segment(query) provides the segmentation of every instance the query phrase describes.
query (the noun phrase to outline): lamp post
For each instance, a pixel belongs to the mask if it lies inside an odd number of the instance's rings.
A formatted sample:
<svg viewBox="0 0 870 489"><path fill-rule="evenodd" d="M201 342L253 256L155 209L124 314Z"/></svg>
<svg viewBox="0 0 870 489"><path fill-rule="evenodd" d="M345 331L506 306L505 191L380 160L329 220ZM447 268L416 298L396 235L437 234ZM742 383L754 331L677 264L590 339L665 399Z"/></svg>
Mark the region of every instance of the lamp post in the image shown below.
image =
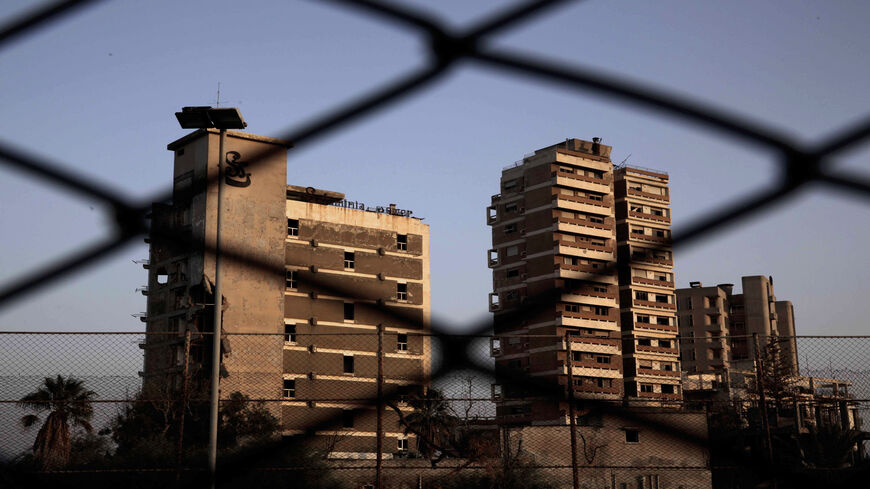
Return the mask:
<svg viewBox="0 0 870 489"><path fill-rule="evenodd" d="M222 291L220 269L220 256L222 213L223 161L225 154L226 129L244 129L247 125L238 108L214 108L207 106L196 107L183 107L181 112L174 113L183 129L200 129L215 128L220 130L218 157L216 223L215 253L214 317L210 403L208 459L211 488L215 487L217 441L219 406L219 392L221 353Z"/></svg>

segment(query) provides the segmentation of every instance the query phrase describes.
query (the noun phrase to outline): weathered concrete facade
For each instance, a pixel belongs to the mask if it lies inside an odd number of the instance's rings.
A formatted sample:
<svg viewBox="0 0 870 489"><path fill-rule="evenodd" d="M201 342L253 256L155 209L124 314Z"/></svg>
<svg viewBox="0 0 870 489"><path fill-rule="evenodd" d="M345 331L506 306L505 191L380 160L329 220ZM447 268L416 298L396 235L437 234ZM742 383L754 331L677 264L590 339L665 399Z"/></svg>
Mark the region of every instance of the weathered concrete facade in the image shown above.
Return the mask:
<svg viewBox="0 0 870 489"><path fill-rule="evenodd" d="M576 427L578 439L578 474L581 488L609 488L632 489L668 488L712 488L712 477L709 465L709 451L706 445L707 435L707 420L704 412L678 411L667 409L619 410L620 415L603 412L597 413L583 412L580 417L581 423ZM502 431L503 445L507 445L522 458L525 454L536 464L550 467L546 471L547 480L555 487L572 488L572 464L569 426L524 426Z"/></svg>
<svg viewBox="0 0 870 489"><path fill-rule="evenodd" d="M493 196L486 219L492 228L493 248L489 252L489 265L493 271L493 293L490 297L490 309L494 314L494 341L492 350L498 372L522 375L567 387L570 367L574 390L579 396L618 400L623 394L618 307L612 165L609 158L610 146L573 139L539 150L501 172L501 194ZM566 424L568 417L565 401L522 399L528 395L506 384L499 394L498 416L507 422L545 424ZM568 360L568 347L563 338L567 331L571 338L572 359ZM558 297L551 296L553 290L562 290Z"/></svg>
<svg viewBox="0 0 870 489"><path fill-rule="evenodd" d="M614 168L609 157L611 148L597 141L570 140L538 150L502 171L500 194L494 196L487 210L493 245L487 261L493 270L493 292L490 297L490 309L494 314L495 341L492 350L498 371L537 377L557 385L568 386L570 364L574 396L607 400L621 399L667 401L681 400L679 355L673 285L668 174L629 167ZM525 392L508 392L511 386L496 386L501 419L522 424L567 424L568 411L566 402L524 400ZM564 335L572 337L570 362Z"/></svg>
<svg viewBox="0 0 870 489"><path fill-rule="evenodd" d="M286 203L287 229L285 244L285 303L284 380L292 382L294 392L281 405L286 435L299 434L329 418L342 419L343 425L317 430L333 457L354 457L375 452L376 432L376 412L370 400L376 397L378 368L378 329L382 329L384 391L411 390L427 385L431 364L430 338L426 334L430 318L429 237L428 226L417 219L395 215L334 206L323 200L323 192L312 189L302 192L290 186ZM389 409L384 413L384 452L399 452L406 437L395 412ZM407 406L398 406L401 410L411 411Z"/></svg>
<svg viewBox="0 0 870 489"><path fill-rule="evenodd" d="M149 335L145 343L144 388L157 392L179 387L184 360L184 332L192 331L189 367L194 381L202 381L210 363L211 337L195 334L213 330L218 157L224 157L225 177L221 198L222 365L221 395L224 399L236 390L255 399L267 399L269 409L280 418L285 436L314 430L335 454L350 456L375 451L375 411L369 400L376 396L378 369L378 329L382 330L384 391L419 389L426 385L431 361L428 328L430 312L428 226L391 207L374 212L336 206L344 194L286 185L286 141L228 130L224 155L219 155L219 132L201 129L167 146L175 154L173 203L153 205L149 274L147 331L167 335ZM407 449L408 444L393 410L384 414L385 453Z"/></svg>
<svg viewBox="0 0 870 489"><path fill-rule="evenodd" d="M774 339L779 342L781 359L790 365L794 375L798 374L798 359L795 338L794 310L791 301L778 301L774 295L772 278L761 276L746 276L741 278L743 294L733 294L733 284L722 284L706 287L699 282L693 282L691 287L676 290L679 319L680 335L684 338L682 359L683 369L689 372L710 372L724 369L753 370L755 363L755 353L751 339L751 334L758 334L760 342L764 344Z"/></svg>
<svg viewBox="0 0 870 489"><path fill-rule="evenodd" d="M673 255L671 246L669 176L663 172L624 166L615 170L616 227L618 260L619 264L620 318L623 340L625 391L627 397L660 401L681 399L678 329L676 322L676 302L674 294Z"/></svg>
<svg viewBox="0 0 870 489"><path fill-rule="evenodd" d="M275 336L248 337L244 348L261 352L254 356L232 351L233 337L225 337L223 365L229 374L222 383L222 396L237 390L256 398L276 398L281 392L281 352L280 335L283 325L283 286L284 189L286 185L286 150L291 144L280 140L236 131L228 131L225 146L226 160L245 163L255 154L260 160L244 177L232 180L240 185L224 183L222 191L222 243L223 331L227 333L271 333ZM214 130L198 130L168 145L168 149L174 153L174 178L172 205L154 204L153 209L149 269L147 332L179 334L148 336L144 345L145 353L144 375L146 388L164 388L172 382L177 383L184 363L183 332L212 331L217 213L219 133ZM210 340L195 336L190 355L192 372L202 370L210 361Z"/></svg>

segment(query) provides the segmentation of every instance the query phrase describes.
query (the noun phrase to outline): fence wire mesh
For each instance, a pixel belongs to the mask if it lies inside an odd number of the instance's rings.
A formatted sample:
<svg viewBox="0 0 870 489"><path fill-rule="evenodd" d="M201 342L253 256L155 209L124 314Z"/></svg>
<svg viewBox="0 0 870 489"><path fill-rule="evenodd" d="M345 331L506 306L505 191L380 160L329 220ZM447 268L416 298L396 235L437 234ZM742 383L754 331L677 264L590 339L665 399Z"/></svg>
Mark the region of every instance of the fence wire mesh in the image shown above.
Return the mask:
<svg viewBox="0 0 870 489"><path fill-rule="evenodd" d="M574 406L570 406L562 385L549 385L542 365L526 370L501 362L512 355L506 346L515 340L563 343L564 336L462 336L468 355L481 366L434 377L426 369L437 369L445 357L443 337L424 333L320 333L293 329L283 334L226 334L226 373L221 384L219 456L226 483L297 481L307 487L369 487L380 474L383 487L461 487L494 484L499 487L571 487L575 473L582 487L712 487L747 487L771 476L770 466L781 487L848 481L859 475L853 467L868 456L861 433L870 402L870 337L761 337L756 355L716 371L675 371L664 361L638 367L650 378L677 379L678 400L667 396L629 401L609 395L607 390L577 382L584 374L604 379L614 367L605 363L591 366L584 355L574 355L570 366L575 375ZM195 482L204 469L208 396L199 351L211 343L210 334L74 333L1 333L0 342L0 423L7 428L0 452L38 470L26 476L77 485L85 474L100 474L90 484L116 484L122 474L138 474L140 484ZM70 459L39 467L32 454L45 422L56 412L63 412L70 429ZM716 362L717 352L752 336L681 338L684 362L704 351L706 360ZM176 368L143 377L149 345L177 344ZM758 457L773 460L758 474ZM262 353L277 348L282 354L277 358ZM789 345L796 345L801 357L790 355ZM22 425L32 415L40 416L27 428ZM573 424L564 420L573 411Z"/></svg>
<svg viewBox="0 0 870 489"><path fill-rule="evenodd" d="M511 338L489 337L490 323L476 325L472 336L450 336L443 324L432 323L431 334L382 334L380 355L344 355L343 351L370 351L376 335L321 335L301 330L273 336L227 336L227 366L248 355L294 368L264 371L251 370L226 377L222 387L221 463L223 483L278 483L312 487L374 487L373 461L351 459L348 454L377 452L378 439L386 456L380 471L384 487L566 487L570 486L623 488L694 487L744 487L772 481L780 487L856 486L866 471L858 464L866 455L859 428L868 408L866 338L797 337L793 363L783 362L784 352L759 347L759 357L716 374L674 371L660 364L638 367L644 374L673 379L682 399L660 391L642 403L607 398L610 375L588 348L579 348L569 370L600 372L574 379L575 402L564 402L565 386L548 385L509 361ZM75 427L76 417L95 428L92 435L73 429L71 461L2 475L10 485L155 484L200 482L203 468L207 389L201 380L211 340L207 332L182 337L176 333L96 334L0 334L0 407L7 435L1 448L8 457L28 451L43 419L29 418L29 436L14 427L30 410L48 417L61 411ZM745 117L646 85L632 83L583 68L552 64L484 44L484 40L565 1L533 1L508 8L463 31L454 30L426 13L377 1L334 1L367 15L412 28L431 41L428 65L328 113L311 124L281 136L299 147L425 88L454 69L458 60L577 88L775 150L784 176L774 187L739 200L674 233L673 247L682 246L770 206L812 181L868 196L870 183L855 175L832 172L828 160L868 138L870 122L864 120L815 145L805 145ZM6 142L0 142L0 160L10 167L108 205L117 232L110 238L55 261L0 289L0 307L98 262L131 239L165 231L149 229L150 203L171 201L171 191L137 202ZM21 35L52 24L93 1L57 2L0 27L0 49ZM724 350L743 348L749 338L723 337L681 339L682 361L703 357L713 365ZM152 382L139 376L153 342L165 342L177 366L161 374L172 382ZM538 411L552 419L568 417L577 427L528 424ZM240 248L223 254L268 269ZM249 442L258 435L273 433L288 435L263 446ZM162 237L189 246L189 236L169 233ZM341 287L309 277L303 280L327 290ZM653 451L634 452L644 438L652 438ZM49 392L58 389L80 397L69 402ZM441 429L431 418L438 417L455 428ZM391 366L378 375L378 359ZM342 388L314 387L337 381ZM263 155L255 155L248 164L254 168ZM703 450L679 450L684 443ZM562 342L561 336L536 341ZM383 413L379 429L374 411Z"/></svg>

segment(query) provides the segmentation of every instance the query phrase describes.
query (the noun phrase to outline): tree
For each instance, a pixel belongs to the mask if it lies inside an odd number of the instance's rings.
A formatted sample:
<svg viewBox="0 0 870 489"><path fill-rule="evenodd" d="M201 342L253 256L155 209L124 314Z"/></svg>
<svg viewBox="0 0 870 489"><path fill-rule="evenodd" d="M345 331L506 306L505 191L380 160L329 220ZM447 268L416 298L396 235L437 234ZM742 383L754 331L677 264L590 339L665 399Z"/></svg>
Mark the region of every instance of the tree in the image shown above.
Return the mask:
<svg viewBox="0 0 870 489"><path fill-rule="evenodd" d="M762 364L759 373L761 385L767 395L773 398L777 407L781 407L782 401L793 398L797 389L796 385L800 379L795 375L794 366L783 349L782 344L788 341L771 337L760 353Z"/></svg>
<svg viewBox="0 0 870 489"><path fill-rule="evenodd" d="M41 413L48 411L48 415L38 433L33 446L34 457L44 470L65 466L69 461L71 444L70 439L70 425L81 427L90 434L93 430L90 421L93 415L93 407L91 403L97 393L84 388L84 381L59 375L55 378L46 377L41 385L37 390L26 395L18 402L19 406ZM39 414L29 414L22 417L21 424L28 429L39 421Z"/></svg>
<svg viewBox="0 0 870 489"><path fill-rule="evenodd" d="M456 422L455 418L451 413L450 405L439 391L434 389L428 389L426 393L411 399L410 404L414 411L403 419L405 426L404 434L413 433L417 435L417 451L426 458L432 458L438 447L445 446L450 439L452 429Z"/></svg>

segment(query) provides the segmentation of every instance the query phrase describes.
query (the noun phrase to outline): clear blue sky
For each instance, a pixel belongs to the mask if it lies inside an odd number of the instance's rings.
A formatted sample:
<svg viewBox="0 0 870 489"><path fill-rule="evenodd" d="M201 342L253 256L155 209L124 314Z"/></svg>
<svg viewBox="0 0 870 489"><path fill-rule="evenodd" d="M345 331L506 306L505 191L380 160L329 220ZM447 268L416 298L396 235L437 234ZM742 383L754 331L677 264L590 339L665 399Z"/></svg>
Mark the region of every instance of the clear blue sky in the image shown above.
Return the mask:
<svg viewBox="0 0 870 489"><path fill-rule="evenodd" d="M222 105L238 105L255 133L276 136L351 98L424 64L425 42L411 32L323 1L262 1L252 6L232 1L113 1L104 2L0 48L0 136L140 199L170 185L172 157L165 144L183 135L172 114L183 105L213 104L220 81ZM674 222L677 228L724 203L772 183L780 174L766 151L677 120L602 97L461 63L441 82L402 103L289 153L289 183L344 191L352 199L412 209L432 227L432 299L435 315L461 324L484 318L491 277L484 257L490 241L484 209L497 187L501 168L537 148L571 137L601 137L613 147L613 159L665 170L671 174ZM867 93L870 3L859 1L726 2L689 0L656 2L583 1L553 11L502 35L493 45L640 80L753 117L805 141L817 141L870 112ZM798 334L866 334L870 200L814 186L789 202L675 254L678 284L738 282L741 275L774 275L777 296L795 302ZM108 234L110 227L103 208L0 166L0 278L4 283L55 257ZM145 310L145 299L133 290L146 282L146 272L130 261L148 256L141 240L69 280L59 281L0 311L1 330L139 330L144 326L130 314ZM503 2L404 2L432 9L456 26L469 25ZM838 164L857 170L868 170L867 145L842 157ZM7 0L0 5L0 20L29 9L35 1Z"/></svg>

